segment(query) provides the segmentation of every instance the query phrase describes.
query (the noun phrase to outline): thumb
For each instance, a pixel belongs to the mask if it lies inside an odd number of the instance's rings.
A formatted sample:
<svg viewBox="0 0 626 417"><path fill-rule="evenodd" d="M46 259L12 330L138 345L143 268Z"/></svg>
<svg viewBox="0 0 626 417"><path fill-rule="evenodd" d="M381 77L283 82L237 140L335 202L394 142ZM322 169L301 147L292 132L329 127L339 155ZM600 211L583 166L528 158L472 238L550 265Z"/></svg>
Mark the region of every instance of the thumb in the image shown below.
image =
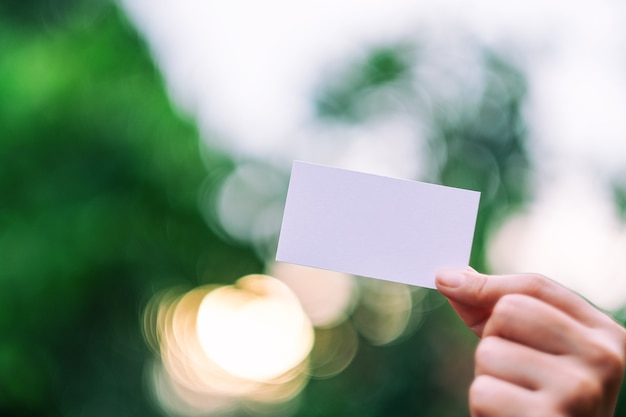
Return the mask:
<svg viewBox="0 0 626 417"><path fill-rule="evenodd" d="M447 297L451 305L461 319L477 336L481 337L484 326L491 313L494 304L496 300L491 300L485 293L485 286L486 278L473 269L466 270L442 270L437 272L435 283L438 289L443 295Z"/></svg>
<svg viewBox="0 0 626 417"><path fill-rule="evenodd" d="M584 322L589 322L594 316L593 307L581 297L546 277L536 274L525 274L494 276L482 274L472 269L466 270L442 270L437 272L435 283L438 290L449 299L450 303L460 317L476 334L480 336L485 322L489 317L493 308L500 298L508 294L524 294L541 300L563 311L573 317Z"/></svg>
<svg viewBox="0 0 626 417"><path fill-rule="evenodd" d="M504 295L507 291L502 285L488 284L489 276L481 274L473 269L468 268L467 270L453 270L447 269L438 271L435 280L437 288L441 293L449 299L469 306L478 307L492 307L500 296Z"/></svg>

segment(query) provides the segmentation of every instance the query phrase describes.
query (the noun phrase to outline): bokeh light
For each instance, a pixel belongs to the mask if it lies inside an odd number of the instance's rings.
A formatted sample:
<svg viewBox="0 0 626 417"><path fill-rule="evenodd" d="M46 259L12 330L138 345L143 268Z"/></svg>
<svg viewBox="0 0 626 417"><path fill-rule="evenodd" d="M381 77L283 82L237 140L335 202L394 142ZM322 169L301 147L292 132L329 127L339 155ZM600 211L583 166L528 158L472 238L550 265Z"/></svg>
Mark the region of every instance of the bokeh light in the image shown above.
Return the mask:
<svg viewBox="0 0 626 417"><path fill-rule="evenodd" d="M359 343L358 335L351 321L345 321L332 327L320 328L315 328L315 344L310 356L309 371L310 375L315 378L329 378L338 374L350 365L357 352Z"/></svg>
<svg viewBox="0 0 626 417"><path fill-rule="evenodd" d="M273 262L268 267L268 272L275 276L257 274L244 276L231 285L207 285L186 291L179 287L156 293L145 306L143 320L144 337L158 359L149 363L148 372L152 392L163 409L178 415L225 414L250 406L260 413L278 413L278 406L288 410L296 406L298 396L310 378L323 379L334 377L346 369L355 359L362 339L371 346L390 344L418 327L422 317L421 301L428 290L287 263Z"/></svg>
<svg viewBox="0 0 626 417"><path fill-rule="evenodd" d="M239 279L235 287L226 287L215 290L204 298L198 310L197 326L198 338L204 352L222 368L231 374L240 378L263 382L271 381L295 367L307 357L313 343L313 332L311 324L294 295L281 282L262 275L253 275Z"/></svg>
<svg viewBox="0 0 626 417"><path fill-rule="evenodd" d="M409 287L403 284L363 278L361 282L361 300L355 312L354 317L355 324L359 332L373 345L384 345L392 342L401 336L407 328L411 319L418 319L413 314L413 302Z"/></svg>
<svg viewBox="0 0 626 417"><path fill-rule="evenodd" d="M144 334L149 345L158 353L159 361L150 365L151 384L159 402L167 410L174 410L177 414L188 415L223 412L237 408L244 404L267 403L286 403L299 393L308 379L308 356L313 346L314 336L313 328L297 299L284 283L265 275L249 275L242 278L233 286L204 286L185 292L174 289L159 293L150 300L144 311Z"/></svg>
<svg viewBox="0 0 626 417"><path fill-rule="evenodd" d="M284 282L296 295L314 326L318 328L330 328L346 320L351 312L358 298L358 288L354 277L347 274L281 262L270 262L268 269L268 274Z"/></svg>
<svg viewBox="0 0 626 417"><path fill-rule="evenodd" d="M269 166L258 163L240 163L223 181L217 188L205 188L200 198L200 208L211 226L226 233L226 235L241 242L252 242L263 257L269 257L274 247L281 221L287 182L285 173L273 169Z"/></svg>

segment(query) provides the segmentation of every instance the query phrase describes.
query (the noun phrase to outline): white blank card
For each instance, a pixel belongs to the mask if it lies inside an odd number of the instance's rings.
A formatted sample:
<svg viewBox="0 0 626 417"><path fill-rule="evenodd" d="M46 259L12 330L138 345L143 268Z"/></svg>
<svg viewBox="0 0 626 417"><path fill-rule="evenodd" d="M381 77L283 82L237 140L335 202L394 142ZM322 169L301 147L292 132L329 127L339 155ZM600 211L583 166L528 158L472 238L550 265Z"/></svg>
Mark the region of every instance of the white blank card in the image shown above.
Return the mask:
<svg viewBox="0 0 626 417"><path fill-rule="evenodd" d="M276 260L368 277L433 288L436 270L447 268L464 268L468 267L480 195L478 192L419 182L392 178L357 172L298 161L294 161L291 174L276 256Z"/></svg>

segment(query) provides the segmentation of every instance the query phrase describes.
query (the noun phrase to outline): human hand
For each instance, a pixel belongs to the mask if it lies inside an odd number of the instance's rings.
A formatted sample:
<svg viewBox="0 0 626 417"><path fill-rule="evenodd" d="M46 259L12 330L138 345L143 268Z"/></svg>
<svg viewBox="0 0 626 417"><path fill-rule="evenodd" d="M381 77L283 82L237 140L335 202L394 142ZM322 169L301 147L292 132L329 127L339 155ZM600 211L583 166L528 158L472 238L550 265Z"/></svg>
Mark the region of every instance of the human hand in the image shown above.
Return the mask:
<svg viewBox="0 0 626 417"><path fill-rule="evenodd" d="M438 273L436 279L437 288L448 300L465 324L481 338L475 353L475 378L469 390L470 411L473 417L517 417L528 416L609 417L613 415L626 365L626 330L605 314L595 308L581 297L543 276L531 274L491 276L472 271L445 270Z"/></svg>

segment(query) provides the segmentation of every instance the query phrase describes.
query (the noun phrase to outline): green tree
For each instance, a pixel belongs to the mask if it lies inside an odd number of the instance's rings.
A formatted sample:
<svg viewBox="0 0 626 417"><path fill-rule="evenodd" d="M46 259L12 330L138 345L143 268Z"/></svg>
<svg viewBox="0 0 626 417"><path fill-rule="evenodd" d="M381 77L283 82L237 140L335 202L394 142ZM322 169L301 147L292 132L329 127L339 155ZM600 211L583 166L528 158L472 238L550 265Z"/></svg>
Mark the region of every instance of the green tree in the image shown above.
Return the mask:
<svg viewBox="0 0 626 417"><path fill-rule="evenodd" d="M0 28L0 415L72 416L77 415L150 415L156 413L144 391L144 362L148 354L140 329L141 309L152 292L172 284L193 286L208 282L230 282L244 274L258 271L262 266L250 250L224 243L208 229L197 208L197 194L202 182L229 172L233 166L227 157L201 148L198 133L191 121L172 107L146 47L120 11L111 3L59 2L55 15L49 9L53 1L25 5L19 2L3 3Z"/></svg>

